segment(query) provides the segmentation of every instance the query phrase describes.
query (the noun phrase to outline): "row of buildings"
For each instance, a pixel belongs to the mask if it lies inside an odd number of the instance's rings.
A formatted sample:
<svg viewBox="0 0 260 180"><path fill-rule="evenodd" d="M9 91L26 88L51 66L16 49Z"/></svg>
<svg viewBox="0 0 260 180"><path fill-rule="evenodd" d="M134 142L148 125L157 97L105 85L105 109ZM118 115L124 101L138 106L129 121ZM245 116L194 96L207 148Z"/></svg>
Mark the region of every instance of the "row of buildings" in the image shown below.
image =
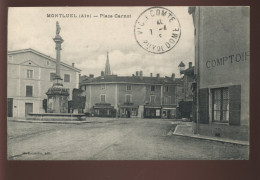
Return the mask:
<svg viewBox="0 0 260 180"><path fill-rule="evenodd" d="M61 62L61 76L63 80L63 86L69 89L70 94L69 99L69 105L68 112L78 112L88 114L92 116L111 117L133 117L156 118L176 118L177 114L176 109L179 103L183 98L184 94L182 78L176 78L174 73L169 77L161 77L158 73L154 78L151 73L150 77L143 76L143 71L138 71L131 76L123 76L111 75L108 55L105 67L105 71L102 71L100 77L94 77L94 75L84 76L80 76L80 69L76 68L74 64L70 65ZM47 94L48 88L52 86L55 75L55 68L56 60L50 57L32 49L23 49L25 50L12 51L8 52L8 82L7 86L8 92L8 117L24 117L31 113L42 113L47 112ZM83 106L79 107L73 106L72 99L76 100L78 95L83 96L85 101Z"/></svg>
<svg viewBox="0 0 260 180"><path fill-rule="evenodd" d="M102 72L101 76L94 78L87 78L80 83L80 88L85 93L81 94L86 97L86 103L84 111L96 116L107 116L130 117L159 118L176 118L176 109L183 96L183 83L182 79L175 78L175 73L170 77L161 77L158 73L156 77L146 77L142 75L142 71L138 71L135 75L129 76L105 75Z"/></svg>

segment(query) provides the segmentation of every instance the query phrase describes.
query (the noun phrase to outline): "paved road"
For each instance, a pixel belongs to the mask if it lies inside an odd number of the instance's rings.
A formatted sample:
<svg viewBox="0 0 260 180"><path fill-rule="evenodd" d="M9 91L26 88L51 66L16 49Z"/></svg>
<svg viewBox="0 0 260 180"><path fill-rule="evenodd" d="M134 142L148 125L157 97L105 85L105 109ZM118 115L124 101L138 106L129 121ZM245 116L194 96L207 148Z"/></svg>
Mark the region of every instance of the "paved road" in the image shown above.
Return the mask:
<svg viewBox="0 0 260 180"><path fill-rule="evenodd" d="M17 160L170 160L177 159L181 160L192 159L246 159L248 155L248 147L244 146L218 142L214 142L206 140L202 140L186 137L180 137L172 135L171 131L175 128L174 120L152 119L121 119L91 118L91 123L77 124L62 124L13 122L8 121L8 159Z"/></svg>

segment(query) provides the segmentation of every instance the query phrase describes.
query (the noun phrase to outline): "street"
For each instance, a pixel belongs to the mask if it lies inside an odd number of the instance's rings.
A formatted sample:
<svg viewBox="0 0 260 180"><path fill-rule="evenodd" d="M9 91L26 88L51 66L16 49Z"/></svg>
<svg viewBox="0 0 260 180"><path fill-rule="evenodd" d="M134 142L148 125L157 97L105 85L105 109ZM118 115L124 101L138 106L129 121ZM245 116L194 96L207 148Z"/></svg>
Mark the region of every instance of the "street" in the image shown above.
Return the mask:
<svg viewBox="0 0 260 180"><path fill-rule="evenodd" d="M187 137L174 136L172 133L176 125L173 120L163 119L113 118L88 118L89 123L71 124L39 123L18 122L8 121L8 159L11 160L176 160L231 159L246 159L248 155L249 147L240 145L198 139Z"/></svg>

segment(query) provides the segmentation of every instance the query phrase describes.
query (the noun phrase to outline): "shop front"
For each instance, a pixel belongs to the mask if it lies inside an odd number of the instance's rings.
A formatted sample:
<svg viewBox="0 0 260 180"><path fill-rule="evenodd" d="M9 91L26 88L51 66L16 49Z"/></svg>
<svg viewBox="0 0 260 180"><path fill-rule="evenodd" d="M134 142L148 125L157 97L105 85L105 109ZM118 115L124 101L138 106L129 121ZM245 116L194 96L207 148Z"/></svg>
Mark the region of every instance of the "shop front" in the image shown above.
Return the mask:
<svg viewBox="0 0 260 180"><path fill-rule="evenodd" d="M94 107L93 105L93 110L92 114L97 117L116 117L116 110L115 110L113 105L112 107L110 103L96 103Z"/></svg>
<svg viewBox="0 0 260 180"><path fill-rule="evenodd" d="M161 106L144 106L144 118L161 118L162 110Z"/></svg>
<svg viewBox="0 0 260 180"><path fill-rule="evenodd" d="M124 118L137 117L138 115L138 110L139 106L134 104L135 103L124 103L123 105L119 106L119 116Z"/></svg>
<svg viewBox="0 0 260 180"><path fill-rule="evenodd" d="M165 119L176 119L176 108L164 107L162 109L162 118Z"/></svg>

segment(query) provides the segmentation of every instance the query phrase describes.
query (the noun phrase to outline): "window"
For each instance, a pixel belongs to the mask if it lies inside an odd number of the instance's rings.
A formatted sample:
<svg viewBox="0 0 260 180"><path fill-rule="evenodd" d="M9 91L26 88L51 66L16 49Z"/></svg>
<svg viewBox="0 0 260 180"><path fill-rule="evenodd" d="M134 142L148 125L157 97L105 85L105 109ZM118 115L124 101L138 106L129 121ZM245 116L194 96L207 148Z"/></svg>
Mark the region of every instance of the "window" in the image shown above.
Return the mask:
<svg viewBox="0 0 260 180"><path fill-rule="evenodd" d="M215 121L224 122L228 122L229 120L229 92L228 88L218 88L216 89L212 89L212 120Z"/></svg>
<svg viewBox="0 0 260 180"><path fill-rule="evenodd" d="M33 95L33 87L31 86L26 86L26 96L28 97L32 97Z"/></svg>
<svg viewBox="0 0 260 180"><path fill-rule="evenodd" d="M133 108L131 114L133 116L137 116L137 109Z"/></svg>
<svg viewBox="0 0 260 180"><path fill-rule="evenodd" d="M165 86L165 92L169 92L169 86Z"/></svg>
<svg viewBox="0 0 260 180"><path fill-rule="evenodd" d="M53 81L56 75L56 73L50 73L50 80Z"/></svg>
<svg viewBox="0 0 260 180"><path fill-rule="evenodd" d="M105 103L106 96L105 95L101 95L100 97L101 99L101 103Z"/></svg>
<svg viewBox="0 0 260 180"><path fill-rule="evenodd" d="M101 89L106 89L106 85L105 84L101 84Z"/></svg>
<svg viewBox="0 0 260 180"><path fill-rule="evenodd" d="M64 74L64 82L70 82L70 75L68 74Z"/></svg>
<svg viewBox="0 0 260 180"><path fill-rule="evenodd" d="M32 79L33 77L33 70L27 70L27 78L28 78Z"/></svg>
<svg viewBox="0 0 260 180"><path fill-rule="evenodd" d="M155 86L153 84L151 87L151 91L155 91Z"/></svg>
<svg viewBox="0 0 260 180"><path fill-rule="evenodd" d="M48 61L45 63L48 65L50 65L50 62Z"/></svg>
<svg viewBox="0 0 260 180"><path fill-rule="evenodd" d="M125 102L127 103L131 103L132 101L132 96L129 94L128 93L125 97Z"/></svg>
<svg viewBox="0 0 260 180"><path fill-rule="evenodd" d="M132 89L131 85L126 85L126 90L131 91L129 90L133 90Z"/></svg>
<svg viewBox="0 0 260 180"><path fill-rule="evenodd" d="M153 95L151 96L150 97L150 102L151 104L155 104L155 96Z"/></svg>
<svg viewBox="0 0 260 180"><path fill-rule="evenodd" d="M165 104L171 104L171 96L165 96Z"/></svg>

